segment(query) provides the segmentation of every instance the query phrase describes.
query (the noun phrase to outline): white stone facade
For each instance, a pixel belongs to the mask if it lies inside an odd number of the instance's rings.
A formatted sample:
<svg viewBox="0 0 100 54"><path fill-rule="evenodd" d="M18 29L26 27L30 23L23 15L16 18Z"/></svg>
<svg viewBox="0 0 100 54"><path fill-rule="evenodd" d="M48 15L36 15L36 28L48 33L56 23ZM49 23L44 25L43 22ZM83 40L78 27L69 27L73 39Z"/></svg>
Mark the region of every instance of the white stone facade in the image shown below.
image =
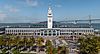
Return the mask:
<svg viewBox="0 0 100 54"><path fill-rule="evenodd" d="M5 33L7 34L20 35L25 36L23 35L28 36L35 36L33 35L38 36L69 36L73 35L74 32L74 35L78 35L87 34L94 34L94 29L92 28L54 28L50 29L46 28L5 28Z"/></svg>

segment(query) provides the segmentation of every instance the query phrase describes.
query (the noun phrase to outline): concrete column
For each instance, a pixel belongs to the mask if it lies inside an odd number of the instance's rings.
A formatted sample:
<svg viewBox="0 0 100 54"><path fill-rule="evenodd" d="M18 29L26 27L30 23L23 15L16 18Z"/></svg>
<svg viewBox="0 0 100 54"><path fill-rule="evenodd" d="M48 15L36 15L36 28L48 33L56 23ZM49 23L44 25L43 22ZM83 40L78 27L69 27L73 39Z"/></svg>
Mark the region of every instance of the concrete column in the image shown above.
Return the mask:
<svg viewBox="0 0 100 54"><path fill-rule="evenodd" d="M41 35L41 30L40 32L40 37Z"/></svg>
<svg viewBox="0 0 100 54"><path fill-rule="evenodd" d="M49 36L48 33L49 35L49 30L47 30L47 36Z"/></svg>
<svg viewBox="0 0 100 54"><path fill-rule="evenodd" d="M60 35L60 29L59 31L59 37Z"/></svg>
<svg viewBox="0 0 100 54"><path fill-rule="evenodd" d="M51 30L51 36L53 36L53 30Z"/></svg>
<svg viewBox="0 0 100 54"><path fill-rule="evenodd" d="M73 33L73 42L75 38L74 39L75 33Z"/></svg>
<svg viewBox="0 0 100 54"><path fill-rule="evenodd" d="M57 30L55 30L56 32L56 37L57 35Z"/></svg>
<svg viewBox="0 0 100 54"><path fill-rule="evenodd" d="M36 35L37 37L37 33L36 31Z"/></svg>
<svg viewBox="0 0 100 54"><path fill-rule="evenodd" d="M44 35L44 30L43 32L43 37Z"/></svg>

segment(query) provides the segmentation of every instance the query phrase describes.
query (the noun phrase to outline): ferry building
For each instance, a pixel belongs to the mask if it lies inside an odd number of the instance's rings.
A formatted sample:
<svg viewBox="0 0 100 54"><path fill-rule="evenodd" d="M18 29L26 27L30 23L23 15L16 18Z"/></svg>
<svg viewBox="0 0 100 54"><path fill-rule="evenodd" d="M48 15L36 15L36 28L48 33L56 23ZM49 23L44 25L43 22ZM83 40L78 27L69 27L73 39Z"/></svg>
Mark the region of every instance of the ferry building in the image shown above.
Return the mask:
<svg viewBox="0 0 100 54"><path fill-rule="evenodd" d="M53 12L50 6L48 9L47 17L47 21L36 23L34 23L34 25L27 27L9 27L5 28L5 34L15 35L20 36L44 36L42 37L46 36L44 37L53 36L55 37L60 36L66 36L69 40L71 36L72 37L78 38L78 36L80 36L84 34L94 34L94 28L90 27L89 24L80 24L76 23L78 24L66 23L62 23L54 21L53 20Z"/></svg>

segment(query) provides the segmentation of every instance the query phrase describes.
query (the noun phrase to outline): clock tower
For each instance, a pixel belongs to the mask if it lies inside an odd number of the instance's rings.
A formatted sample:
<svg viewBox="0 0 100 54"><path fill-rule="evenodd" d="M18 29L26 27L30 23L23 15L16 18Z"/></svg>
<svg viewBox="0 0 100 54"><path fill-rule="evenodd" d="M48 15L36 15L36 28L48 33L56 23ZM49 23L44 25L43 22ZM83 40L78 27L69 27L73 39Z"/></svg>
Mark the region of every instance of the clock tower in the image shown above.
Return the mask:
<svg viewBox="0 0 100 54"><path fill-rule="evenodd" d="M49 5L47 17L48 17L48 28L52 28L53 24L53 15L51 7Z"/></svg>

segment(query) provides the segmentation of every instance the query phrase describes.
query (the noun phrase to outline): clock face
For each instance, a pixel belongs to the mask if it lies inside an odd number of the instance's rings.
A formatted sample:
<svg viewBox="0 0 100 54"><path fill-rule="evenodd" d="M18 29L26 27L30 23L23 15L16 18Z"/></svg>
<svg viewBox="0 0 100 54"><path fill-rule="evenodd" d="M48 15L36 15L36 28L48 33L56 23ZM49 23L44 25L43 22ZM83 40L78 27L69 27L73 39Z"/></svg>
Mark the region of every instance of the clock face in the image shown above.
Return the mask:
<svg viewBox="0 0 100 54"><path fill-rule="evenodd" d="M51 22L50 18L49 21L50 22Z"/></svg>

